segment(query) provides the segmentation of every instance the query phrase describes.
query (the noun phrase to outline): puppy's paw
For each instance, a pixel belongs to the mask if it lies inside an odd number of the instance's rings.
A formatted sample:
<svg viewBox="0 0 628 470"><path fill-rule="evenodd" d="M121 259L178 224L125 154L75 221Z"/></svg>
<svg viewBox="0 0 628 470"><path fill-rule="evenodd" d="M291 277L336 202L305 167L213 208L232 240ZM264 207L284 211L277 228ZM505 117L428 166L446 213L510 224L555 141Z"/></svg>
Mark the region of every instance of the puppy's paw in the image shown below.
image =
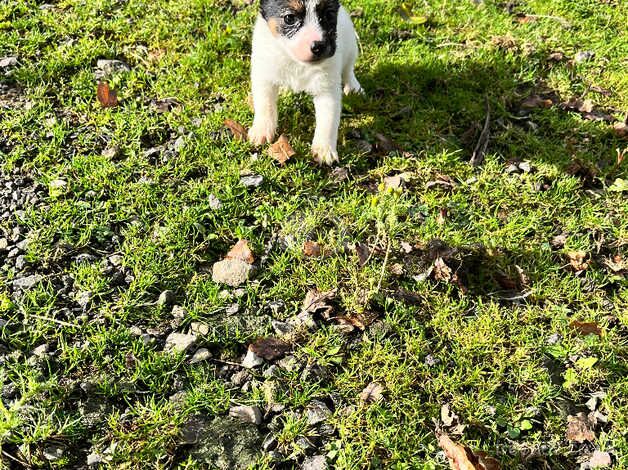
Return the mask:
<svg viewBox="0 0 628 470"><path fill-rule="evenodd" d="M356 79L353 79L344 85L344 89L343 90L345 95L348 95L353 93L356 94L364 94L364 91L360 84Z"/></svg>
<svg viewBox="0 0 628 470"><path fill-rule="evenodd" d="M339 161L339 157L337 152L334 146L326 144L314 144L313 142L311 150L315 161L320 165L327 164L325 165L331 166L335 163Z"/></svg>
<svg viewBox="0 0 628 470"><path fill-rule="evenodd" d="M258 123L254 122L252 126L248 132L248 139L250 143L256 146L260 146L266 143L271 143L274 138L276 130L276 126L274 124L267 122Z"/></svg>

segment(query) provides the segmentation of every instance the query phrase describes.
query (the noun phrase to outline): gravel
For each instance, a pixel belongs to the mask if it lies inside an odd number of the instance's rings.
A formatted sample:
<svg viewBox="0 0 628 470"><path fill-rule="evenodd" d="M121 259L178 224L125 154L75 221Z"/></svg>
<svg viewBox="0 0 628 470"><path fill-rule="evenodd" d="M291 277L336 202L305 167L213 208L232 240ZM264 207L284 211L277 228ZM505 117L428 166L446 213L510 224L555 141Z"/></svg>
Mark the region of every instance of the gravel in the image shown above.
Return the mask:
<svg viewBox="0 0 628 470"><path fill-rule="evenodd" d="M165 350L170 351L174 351L185 352L189 350L195 344L197 340L197 336L193 334L171 333L166 339Z"/></svg>
<svg viewBox="0 0 628 470"><path fill-rule="evenodd" d="M260 409L256 406L236 406L229 409L229 416L240 420L244 422L251 423L259 426L262 422L262 414Z"/></svg>

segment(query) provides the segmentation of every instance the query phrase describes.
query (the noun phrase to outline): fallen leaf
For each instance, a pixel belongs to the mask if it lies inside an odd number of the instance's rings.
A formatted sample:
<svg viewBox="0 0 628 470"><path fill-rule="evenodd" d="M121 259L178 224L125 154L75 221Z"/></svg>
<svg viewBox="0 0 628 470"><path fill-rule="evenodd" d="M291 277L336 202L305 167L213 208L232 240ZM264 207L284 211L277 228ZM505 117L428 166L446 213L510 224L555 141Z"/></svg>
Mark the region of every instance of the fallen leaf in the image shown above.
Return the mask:
<svg viewBox="0 0 628 470"><path fill-rule="evenodd" d="M452 189L457 186L456 182L450 177L447 175L438 174L435 179L426 183L426 189L430 189L434 187L442 187L446 189Z"/></svg>
<svg viewBox="0 0 628 470"><path fill-rule="evenodd" d="M445 225L448 214L448 209L446 208L440 208L438 213L436 217L436 223L439 225Z"/></svg>
<svg viewBox="0 0 628 470"><path fill-rule="evenodd" d="M171 97L161 99L152 101L151 104L157 113L162 114L170 111L181 105L175 98Z"/></svg>
<svg viewBox="0 0 628 470"><path fill-rule="evenodd" d="M618 192L628 192L628 179L626 179L616 178L616 179L612 185L608 188L609 191Z"/></svg>
<svg viewBox="0 0 628 470"><path fill-rule="evenodd" d="M595 435L591 428L588 420L584 413L578 413L577 417L571 415L567 417L568 424L567 425L566 436L567 440L582 443L586 441L595 441Z"/></svg>
<svg viewBox="0 0 628 470"><path fill-rule="evenodd" d="M521 103L521 107L525 109L548 108L552 107L553 103L551 99L546 99L541 97L537 95L532 95L526 99Z"/></svg>
<svg viewBox="0 0 628 470"><path fill-rule="evenodd" d="M537 17L531 16L522 13L517 15L516 20L518 23L522 24L531 23L537 21Z"/></svg>
<svg viewBox="0 0 628 470"><path fill-rule="evenodd" d="M287 137L283 133L276 142L269 147L269 153L272 158L276 160L279 164L283 166L290 158L296 154L289 142Z"/></svg>
<svg viewBox="0 0 628 470"><path fill-rule="evenodd" d="M116 91L112 90L107 82L99 82L97 88L97 98L102 107L106 108L110 107L114 107L118 105L118 101Z"/></svg>
<svg viewBox="0 0 628 470"><path fill-rule="evenodd" d="M446 264L442 257L437 257L433 264L433 268L432 273L435 280L440 281L450 281L452 278L452 271L450 267Z"/></svg>
<svg viewBox="0 0 628 470"><path fill-rule="evenodd" d="M584 336L591 334L594 334L598 336L602 336L602 330L597 323L593 322L583 322L575 320L570 323L570 328L574 330L578 333Z"/></svg>
<svg viewBox="0 0 628 470"><path fill-rule="evenodd" d="M233 136L236 140L247 140L247 131L245 127L239 123L231 119L225 119L224 124L231 132Z"/></svg>
<svg viewBox="0 0 628 470"><path fill-rule="evenodd" d="M565 244L567 240L567 234L565 233L561 233L561 234L554 236L551 241L551 245L555 248L562 248Z"/></svg>
<svg viewBox="0 0 628 470"><path fill-rule="evenodd" d="M554 52L550 54L547 59L548 61L559 62L563 60L564 58L564 54L561 52Z"/></svg>
<svg viewBox="0 0 628 470"><path fill-rule="evenodd" d="M375 148L378 152L386 154L396 150L398 150L401 148L389 138L380 133L375 134L376 141Z"/></svg>
<svg viewBox="0 0 628 470"><path fill-rule="evenodd" d="M438 438L439 445L443 450L447 457L452 470L499 470L500 466L499 462L485 453L480 451L474 452L467 447L456 443L449 438L447 434L441 434Z"/></svg>
<svg viewBox="0 0 628 470"><path fill-rule="evenodd" d="M329 303L334 300L336 296L336 291L334 290L325 292L321 292L316 289L312 289L307 293L303 303L301 313L308 313L313 314L317 313L328 319L331 315L335 307Z"/></svg>
<svg viewBox="0 0 628 470"><path fill-rule="evenodd" d="M370 249L368 245L363 243L357 243L355 246L355 251L358 257L358 262L360 267L365 266L368 261L370 257Z"/></svg>
<svg viewBox="0 0 628 470"><path fill-rule="evenodd" d="M320 246L317 242L311 241L306 241L303 246L303 252L305 256L312 257L316 257L320 256L321 252L321 250Z"/></svg>
<svg viewBox="0 0 628 470"><path fill-rule="evenodd" d="M406 172L401 173L391 176L385 177L383 181L384 181L384 185L387 190L391 190L393 191L401 189L405 184L411 180L413 174Z"/></svg>
<svg viewBox="0 0 628 470"><path fill-rule="evenodd" d="M334 320L338 322L341 325L348 325L354 328L358 328L359 330L364 331L366 327L370 325L374 322L377 317L377 314L369 312L365 313L355 313L351 315L339 317L334 317Z"/></svg>
<svg viewBox="0 0 628 470"><path fill-rule="evenodd" d="M249 264L253 264L255 260L254 256L248 245L248 240L242 239L235 244L225 257L225 259L231 259L243 261Z"/></svg>
<svg viewBox="0 0 628 470"><path fill-rule="evenodd" d="M257 355L269 361L282 357L291 349L291 345L279 339L271 337L266 338L260 338L251 344L249 346L249 350L253 351Z"/></svg>
<svg viewBox="0 0 628 470"><path fill-rule="evenodd" d="M628 125L624 122L615 122L613 126L613 130L616 136L622 138L628 137Z"/></svg>
<svg viewBox="0 0 628 470"><path fill-rule="evenodd" d="M586 270L589 266L589 263L584 260L587 258L587 253L583 251L573 251L567 253L567 257L569 261L570 265L574 271L578 272Z"/></svg>
<svg viewBox="0 0 628 470"><path fill-rule="evenodd" d="M360 393L360 399L366 403L373 403L381 401L383 398L383 393L384 389L382 385L375 383L371 383Z"/></svg>
<svg viewBox="0 0 628 470"><path fill-rule="evenodd" d="M454 423L458 421L459 417L454 413L450 409L449 404L445 404L441 406L440 415L441 421L445 427L451 427Z"/></svg>
<svg viewBox="0 0 628 470"><path fill-rule="evenodd" d="M612 272L619 273L625 270L628 270L628 261L624 260L621 255L616 255L611 258L605 259L605 264Z"/></svg>

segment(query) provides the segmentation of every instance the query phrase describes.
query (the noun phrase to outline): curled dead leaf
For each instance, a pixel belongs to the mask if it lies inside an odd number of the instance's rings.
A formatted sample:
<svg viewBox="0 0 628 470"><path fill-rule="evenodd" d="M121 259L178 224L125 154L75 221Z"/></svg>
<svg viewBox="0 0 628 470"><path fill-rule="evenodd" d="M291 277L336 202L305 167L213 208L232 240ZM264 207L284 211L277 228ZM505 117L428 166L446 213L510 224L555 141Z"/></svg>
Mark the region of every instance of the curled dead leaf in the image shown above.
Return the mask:
<svg viewBox="0 0 628 470"><path fill-rule="evenodd" d="M358 262L360 267L364 267L370 258L370 249L368 245L363 243L357 243L355 246L355 251L358 257Z"/></svg>
<svg viewBox="0 0 628 470"><path fill-rule="evenodd" d="M624 122L617 122L613 124L613 130L616 136L621 138L625 138L628 137L628 125Z"/></svg>
<svg viewBox="0 0 628 470"><path fill-rule="evenodd" d="M589 440L591 442L595 440L595 434L591 428L591 424L584 413L579 413L575 416L571 415L567 417L568 424L567 425L566 436L567 440L582 443Z"/></svg>
<svg viewBox="0 0 628 470"><path fill-rule="evenodd" d="M291 345L279 339L272 337L260 338L251 344L249 346L249 350L253 351L258 356L270 361L282 357L291 349Z"/></svg>
<svg viewBox="0 0 628 470"><path fill-rule="evenodd" d="M283 166L288 160L296 154L296 153L290 144L286 135L282 134L276 142L269 147L269 153L272 158L276 160L279 164Z"/></svg>
<svg viewBox="0 0 628 470"><path fill-rule="evenodd" d="M317 257L321 255L321 249L320 245L316 242L312 241L306 241L303 246L303 252L305 256L312 257Z"/></svg>
<svg viewBox="0 0 628 470"><path fill-rule="evenodd" d="M321 292L316 289L311 289L306 295L303 304L301 312L313 314L317 313L321 315L325 318L330 318L334 308L331 302L336 298L336 291L334 290L325 292Z"/></svg>
<svg viewBox="0 0 628 470"><path fill-rule="evenodd" d="M250 249L248 245L248 241L244 239L240 239L230 250L225 257L225 259L233 259L243 261L249 264L253 264L255 260L253 253Z"/></svg>
<svg viewBox="0 0 628 470"><path fill-rule="evenodd" d="M589 266L589 262L585 261L587 257L587 253L583 251L573 251L567 253L567 257L570 265L574 271L578 272L586 270Z"/></svg>
<svg viewBox="0 0 628 470"><path fill-rule="evenodd" d="M580 334L585 336L590 334L594 334L598 336L602 336L602 330L598 324L594 322L583 322L575 320L570 323L570 328Z"/></svg>
<svg viewBox="0 0 628 470"><path fill-rule="evenodd" d="M113 90L112 90L107 82L99 82L97 88L97 98L102 107L106 108L113 107L118 105L117 93Z"/></svg>
<svg viewBox="0 0 628 470"><path fill-rule="evenodd" d="M500 470L500 464L496 459L481 451L473 451L467 447L454 442L448 435L443 434L438 437L439 446L443 449L447 457L452 470Z"/></svg>
<svg viewBox="0 0 628 470"><path fill-rule="evenodd" d="M243 140L243 141L247 139L247 131L245 127L241 124L231 119L225 119L224 124L231 132L233 136L236 140Z"/></svg>
<svg viewBox="0 0 628 470"><path fill-rule="evenodd" d="M435 280L440 281L451 281L453 273L451 269L445 262L442 257L437 257L433 264L432 274Z"/></svg>
<svg viewBox="0 0 628 470"><path fill-rule="evenodd" d="M371 383L360 393L360 400L366 403L373 403L381 401L383 398L383 393L384 389L383 386L377 383Z"/></svg>

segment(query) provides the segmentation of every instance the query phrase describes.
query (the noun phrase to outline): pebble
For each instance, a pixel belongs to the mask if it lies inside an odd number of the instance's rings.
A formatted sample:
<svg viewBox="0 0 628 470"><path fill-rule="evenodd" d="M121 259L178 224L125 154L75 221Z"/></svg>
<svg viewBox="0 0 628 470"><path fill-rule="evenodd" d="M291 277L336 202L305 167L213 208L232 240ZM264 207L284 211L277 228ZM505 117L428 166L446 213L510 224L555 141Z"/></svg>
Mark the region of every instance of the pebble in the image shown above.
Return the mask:
<svg viewBox="0 0 628 470"><path fill-rule="evenodd" d="M236 287L248 281L253 275L255 271L254 266L240 260L234 259L225 259L214 264L212 271L212 279L214 282L228 285L232 287Z"/></svg>
<svg viewBox="0 0 628 470"><path fill-rule="evenodd" d="M221 208L222 207L222 203L215 195L211 194L210 194L208 198L208 202L209 206L212 210L217 210Z"/></svg>
<svg viewBox="0 0 628 470"><path fill-rule="evenodd" d="M324 402L318 400L314 400L307 406L306 411L307 420L309 425L314 426L325 421L330 417L332 413Z"/></svg>
<svg viewBox="0 0 628 470"><path fill-rule="evenodd" d="M252 369L258 367L264 363L264 359L256 355L253 351L249 349L246 355L241 364L242 366L248 369Z"/></svg>
<svg viewBox="0 0 628 470"><path fill-rule="evenodd" d="M202 322L192 322L190 325L190 331L193 333L201 336L205 336L209 334L210 329L208 325Z"/></svg>
<svg viewBox="0 0 628 470"><path fill-rule="evenodd" d="M46 354L49 350L49 345L45 343L33 349L32 354L37 357L42 357L46 355Z"/></svg>
<svg viewBox="0 0 628 470"><path fill-rule="evenodd" d="M272 434L268 434L265 438L262 444L262 449L267 452L271 451L277 448L278 442L274 435Z"/></svg>
<svg viewBox="0 0 628 470"><path fill-rule="evenodd" d="M189 361L190 364L194 364L200 362L205 361L211 358L212 356L211 352L208 349L204 348L199 348L194 354L190 360Z"/></svg>
<svg viewBox="0 0 628 470"><path fill-rule="evenodd" d="M43 455L46 459L50 461L54 461L58 460L63 457L64 452L64 448L61 446L53 445L46 447L43 451Z"/></svg>
<svg viewBox="0 0 628 470"><path fill-rule="evenodd" d="M302 465L301 470L324 470L328 469L326 460L324 455L316 455L312 456L306 457Z"/></svg>
<svg viewBox="0 0 628 470"><path fill-rule="evenodd" d="M262 423L262 414L260 409L256 406L244 406L237 406L230 408L229 412L229 416L239 419L244 422L252 423L253 424L258 425Z"/></svg>
<svg viewBox="0 0 628 470"><path fill-rule="evenodd" d="M24 277L18 278L13 281L13 287L18 288L25 290L30 289L43 279L42 275L34 274Z"/></svg>
<svg viewBox="0 0 628 470"><path fill-rule="evenodd" d="M6 57L0 58L0 68L6 68L16 66L18 61L17 56L8 56Z"/></svg>
<svg viewBox="0 0 628 470"><path fill-rule="evenodd" d="M197 336L192 334L172 333L166 338L165 350L170 351L175 351L186 352L195 344L197 340Z"/></svg>
<svg viewBox="0 0 628 470"><path fill-rule="evenodd" d="M103 462L104 460L102 456L96 453L91 452L87 457L87 465L90 466L94 466L99 464Z"/></svg>
<svg viewBox="0 0 628 470"><path fill-rule="evenodd" d="M170 305L174 302L175 296L174 292L170 290L165 290L160 294L157 301L157 305L161 306L165 306Z"/></svg>
<svg viewBox="0 0 628 470"><path fill-rule="evenodd" d="M248 187L258 187L262 184L264 180L263 176L259 175L248 175L246 176L242 176L240 179L240 183L245 186Z"/></svg>

